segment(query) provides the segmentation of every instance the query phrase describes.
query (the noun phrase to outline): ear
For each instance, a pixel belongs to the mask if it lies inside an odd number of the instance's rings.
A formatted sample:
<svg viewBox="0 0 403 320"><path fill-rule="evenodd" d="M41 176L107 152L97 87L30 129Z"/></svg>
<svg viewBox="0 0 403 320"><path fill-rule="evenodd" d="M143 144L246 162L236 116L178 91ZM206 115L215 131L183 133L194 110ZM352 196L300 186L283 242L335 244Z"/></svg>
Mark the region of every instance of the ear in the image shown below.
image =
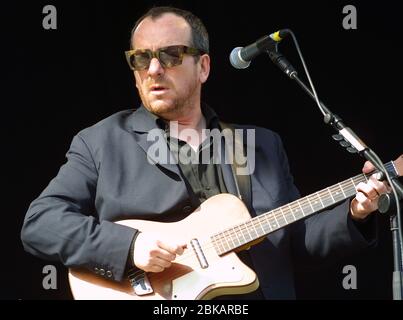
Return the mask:
<svg viewBox="0 0 403 320"><path fill-rule="evenodd" d="M208 54L203 54L205 55L200 56L200 76L199 78L201 83L205 83L207 81L210 71L210 58Z"/></svg>

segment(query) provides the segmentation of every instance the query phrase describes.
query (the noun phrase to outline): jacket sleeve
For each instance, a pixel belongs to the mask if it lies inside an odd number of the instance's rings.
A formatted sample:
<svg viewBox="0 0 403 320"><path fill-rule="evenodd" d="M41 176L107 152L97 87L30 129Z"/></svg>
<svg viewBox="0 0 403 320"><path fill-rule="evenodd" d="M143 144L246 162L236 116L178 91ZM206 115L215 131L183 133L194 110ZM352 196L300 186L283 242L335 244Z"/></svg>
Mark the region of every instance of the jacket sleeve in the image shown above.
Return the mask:
<svg viewBox="0 0 403 320"><path fill-rule="evenodd" d="M349 213L350 207L350 198L341 203L308 218L291 225L291 246L295 269L300 270L313 269L319 266L328 265L336 262L340 259L353 254L365 248L375 245L377 237L377 227L376 218L373 214L366 222L357 222L353 221ZM287 201L290 202L299 198L299 193L294 184L290 171L287 157L280 138L278 136L278 153L283 166L283 170L289 194Z"/></svg>
<svg viewBox="0 0 403 320"><path fill-rule="evenodd" d="M332 209L324 211L295 225L292 234L292 239L293 257L295 261L295 266L297 270L306 270L313 269L319 266L328 265L335 263L341 259L359 252L364 249L375 245L377 237L377 228L376 217L372 216L368 221L360 223L353 221L349 214L349 210L350 200L346 200Z"/></svg>
<svg viewBox="0 0 403 320"><path fill-rule="evenodd" d="M22 242L26 251L40 258L59 261L67 267L84 267L107 278L119 281L123 278L130 246L137 230L108 221L99 221L95 207L95 198L97 185L98 171L90 150L84 139L78 134L73 140L67 155L67 161L60 169L57 175L50 183L37 199L32 202L26 214L21 233Z"/></svg>

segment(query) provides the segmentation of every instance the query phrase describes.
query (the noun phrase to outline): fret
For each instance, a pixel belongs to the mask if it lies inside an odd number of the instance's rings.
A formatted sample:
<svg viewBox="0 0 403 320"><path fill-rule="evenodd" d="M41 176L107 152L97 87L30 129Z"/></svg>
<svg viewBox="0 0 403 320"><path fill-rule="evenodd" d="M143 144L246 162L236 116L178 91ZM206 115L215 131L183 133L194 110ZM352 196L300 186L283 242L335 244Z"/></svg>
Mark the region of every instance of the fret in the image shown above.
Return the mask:
<svg viewBox="0 0 403 320"><path fill-rule="evenodd" d="M272 218L273 216L276 222L277 226L275 226L276 228L280 226L280 225L275 214L271 214Z"/></svg>
<svg viewBox="0 0 403 320"><path fill-rule="evenodd" d="M309 200L308 202L307 197L303 197L305 198L300 199L300 204L301 202L303 209L304 207L304 211L305 215L308 215L312 213L312 210L309 204Z"/></svg>
<svg viewBox="0 0 403 320"><path fill-rule="evenodd" d="M274 222L275 218L274 220L273 218L270 214L267 218L268 222L270 225L272 229L276 230L278 226L278 222L277 224L275 220Z"/></svg>
<svg viewBox="0 0 403 320"><path fill-rule="evenodd" d="M294 219L295 222L297 220L292 210L290 210L291 213ZM280 207L280 209L284 216L284 212L283 207Z"/></svg>
<svg viewBox="0 0 403 320"><path fill-rule="evenodd" d="M297 210L293 210L290 203L289 205L288 203L287 208L288 206L288 211L292 213L294 216L295 218L295 214L297 213Z"/></svg>
<svg viewBox="0 0 403 320"><path fill-rule="evenodd" d="M344 191L346 195L346 197L349 197L355 194L356 192L356 190L354 186L351 182L352 181L347 180L343 182L343 185L345 185L344 190Z"/></svg>
<svg viewBox="0 0 403 320"><path fill-rule="evenodd" d="M225 240L225 243L225 244L224 245L224 242L222 241L224 249L226 244L227 249L225 250L229 251L231 248L231 247L226 236L225 235L225 231L224 233L220 233L224 236L220 238Z"/></svg>
<svg viewBox="0 0 403 320"><path fill-rule="evenodd" d="M247 227L251 236L252 239L254 239L258 238L258 234L256 228L255 229L255 224L253 220L250 220L246 223L250 226ZM253 231L255 232L255 236L253 236Z"/></svg>
<svg viewBox="0 0 403 320"><path fill-rule="evenodd" d="M334 204L333 198L332 197L330 193L329 195L329 190L325 189L321 191L324 192L322 200L323 200L325 208L333 204Z"/></svg>
<svg viewBox="0 0 403 320"><path fill-rule="evenodd" d="M213 246L219 253L223 251L221 249L219 243L216 238L216 236L212 236L211 239Z"/></svg>
<svg viewBox="0 0 403 320"><path fill-rule="evenodd" d="M347 197L343 189L343 188L339 182L338 185L340 188L343 194L344 198L348 198Z"/></svg>
<svg viewBox="0 0 403 320"><path fill-rule="evenodd" d="M239 230L240 228L240 233L241 233L244 240L244 244L248 242L244 234L244 229L243 231L242 226L243 224L239 225L238 226Z"/></svg>
<svg viewBox="0 0 403 320"><path fill-rule="evenodd" d="M302 211L303 216L305 216L305 213L301 205L299 199L297 202L300 208L301 208L301 213Z"/></svg>
<svg viewBox="0 0 403 320"><path fill-rule="evenodd" d="M345 199L342 195L343 194L339 191L337 186L336 185L333 187L334 193L333 193L335 201L336 202L338 202Z"/></svg>
<svg viewBox="0 0 403 320"><path fill-rule="evenodd" d="M254 239L251 234L250 231L250 229L248 225L249 224L249 220L248 222L244 223L245 228L247 232L247 234L249 237L249 238L248 242L253 241L251 240L255 240Z"/></svg>
<svg viewBox="0 0 403 320"><path fill-rule="evenodd" d="M352 195L356 193L357 191L354 181L355 180L349 179L351 180L348 180L350 185L350 189L353 189L350 191L350 195Z"/></svg>
<svg viewBox="0 0 403 320"><path fill-rule="evenodd" d="M327 190L329 193L333 201L334 204L335 202L335 200L329 188L327 188Z"/></svg>
<svg viewBox="0 0 403 320"><path fill-rule="evenodd" d="M259 236L266 233L266 231L264 225L262 223L262 219L261 217L258 217L257 220L259 223L260 227L262 231L261 233L257 233L258 237ZM271 230L271 227L269 223L268 225L270 228ZM263 218L264 220L265 218L265 217Z"/></svg>
<svg viewBox="0 0 403 320"><path fill-rule="evenodd" d="M323 209L324 207L325 209L325 207L320 196L319 195L317 191L316 194L319 199Z"/></svg>
<svg viewBox="0 0 403 320"><path fill-rule="evenodd" d="M231 229L227 229L226 233L227 233L226 239L230 238L228 239L230 239L232 243L232 247L230 244L230 248L236 248L235 242L234 241L231 235L229 230L233 229L232 227Z"/></svg>
<svg viewBox="0 0 403 320"><path fill-rule="evenodd" d="M305 198L309 201L308 202L312 209L312 212L316 212L315 211L314 207L313 207L311 202L309 196Z"/></svg>
<svg viewBox="0 0 403 320"><path fill-rule="evenodd" d="M303 211L302 213L301 210L300 210L296 208L293 210L290 204L288 206L290 212L293 212L294 216L296 216L294 215L299 213L297 212L301 212L302 216L298 217L300 218L304 217Z"/></svg>
<svg viewBox="0 0 403 320"><path fill-rule="evenodd" d="M217 242L218 243L222 253L227 251L228 249L229 251L229 247L227 245L227 249L224 242L222 239L222 237L220 237Z"/></svg>
<svg viewBox="0 0 403 320"><path fill-rule="evenodd" d="M273 213L276 217L280 227L288 224L287 220L283 214L281 217L279 213L282 211L277 210L274 212Z"/></svg>
<svg viewBox="0 0 403 320"><path fill-rule="evenodd" d="M368 175L364 174L363 175L367 183L369 181L367 176Z"/></svg>
<svg viewBox="0 0 403 320"><path fill-rule="evenodd" d="M355 189L356 189L356 185L353 178L350 178L351 181Z"/></svg>
<svg viewBox="0 0 403 320"><path fill-rule="evenodd" d="M317 195L318 194L313 194L312 196L314 211L318 211L318 210L322 209L322 207Z"/></svg>
<svg viewBox="0 0 403 320"><path fill-rule="evenodd" d="M221 245L221 241L218 240L217 236L213 236L215 237L212 237L212 240L214 247L218 247L218 251L221 252L223 252L223 248L224 249Z"/></svg>
<svg viewBox="0 0 403 320"><path fill-rule="evenodd" d="M235 248L240 246L241 245L241 241L239 240L238 233L240 232L235 229L239 226L235 226L233 227L232 228L232 234L231 236L235 245ZM235 241L235 239L238 243L237 245Z"/></svg>

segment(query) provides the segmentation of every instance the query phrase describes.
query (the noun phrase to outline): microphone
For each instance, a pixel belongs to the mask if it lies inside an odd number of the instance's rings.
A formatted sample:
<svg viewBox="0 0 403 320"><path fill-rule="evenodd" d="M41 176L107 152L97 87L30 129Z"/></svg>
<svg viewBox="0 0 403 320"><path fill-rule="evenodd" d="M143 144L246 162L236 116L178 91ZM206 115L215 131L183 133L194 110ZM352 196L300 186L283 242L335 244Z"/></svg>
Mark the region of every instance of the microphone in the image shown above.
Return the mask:
<svg viewBox="0 0 403 320"><path fill-rule="evenodd" d="M250 64L252 59L261 53L265 51L275 51L279 42L288 34L288 29L283 29L266 36L262 37L252 44L245 47L237 47L233 49L230 55L230 62L232 66L238 69L243 69L247 68Z"/></svg>

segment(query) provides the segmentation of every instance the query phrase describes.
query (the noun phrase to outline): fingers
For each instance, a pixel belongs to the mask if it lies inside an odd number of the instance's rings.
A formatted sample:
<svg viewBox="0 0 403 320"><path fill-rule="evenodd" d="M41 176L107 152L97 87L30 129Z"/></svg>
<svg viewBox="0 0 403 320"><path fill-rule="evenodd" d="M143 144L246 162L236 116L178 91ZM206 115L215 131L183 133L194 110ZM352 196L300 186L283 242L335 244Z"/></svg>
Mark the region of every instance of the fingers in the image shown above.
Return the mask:
<svg viewBox="0 0 403 320"><path fill-rule="evenodd" d="M170 253L174 255L178 254L179 255L183 254L184 250L184 247L186 247L186 245L185 243L181 243L170 241L158 241L158 245L161 249L165 250Z"/></svg>
<svg viewBox="0 0 403 320"><path fill-rule="evenodd" d="M172 264L172 262L161 258L159 257L154 257L150 259L150 264L151 266L155 266L159 267L163 269L169 268Z"/></svg>
<svg viewBox="0 0 403 320"><path fill-rule="evenodd" d="M374 211L378 209L378 204L379 196L389 191L389 186L384 182L378 181L373 174L366 183L360 182L356 187L357 192L355 197L351 204L351 210L352 216L358 219L364 219L369 214Z"/></svg>
<svg viewBox="0 0 403 320"><path fill-rule="evenodd" d="M379 195L378 191L377 190L372 184L372 182L370 185L370 181L367 183L359 183L357 186L357 192L362 194L364 197L370 199L368 200L373 200L377 198ZM358 198L357 200L359 200Z"/></svg>
<svg viewBox="0 0 403 320"><path fill-rule="evenodd" d="M375 168L371 162L367 161L364 164L363 169L362 167L362 172L365 173L369 173L373 171L374 169L375 171Z"/></svg>
<svg viewBox="0 0 403 320"><path fill-rule="evenodd" d="M358 208L358 209L365 210L372 210L370 211L376 210L378 198L371 199L365 194L361 192L357 192L356 197Z"/></svg>
<svg viewBox="0 0 403 320"><path fill-rule="evenodd" d="M133 256L134 264L139 268L147 272L160 272L171 266L173 261L176 259L177 255L183 254L186 245L170 239L168 240L160 240L161 236L151 233L144 232L139 234L135 242Z"/></svg>
<svg viewBox="0 0 403 320"><path fill-rule="evenodd" d="M161 267L162 266L153 265L151 266L146 270L142 269L147 272L152 272L156 273L161 272L165 270L165 268Z"/></svg>
<svg viewBox="0 0 403 320"><path fill-rule="evenodd" d="M369 185L375 189L379 196L380 195L390 191L390 187L387 183L386 181L379 181L376 177L376 175L372 175L369 180L368 183Z"/></svg>

